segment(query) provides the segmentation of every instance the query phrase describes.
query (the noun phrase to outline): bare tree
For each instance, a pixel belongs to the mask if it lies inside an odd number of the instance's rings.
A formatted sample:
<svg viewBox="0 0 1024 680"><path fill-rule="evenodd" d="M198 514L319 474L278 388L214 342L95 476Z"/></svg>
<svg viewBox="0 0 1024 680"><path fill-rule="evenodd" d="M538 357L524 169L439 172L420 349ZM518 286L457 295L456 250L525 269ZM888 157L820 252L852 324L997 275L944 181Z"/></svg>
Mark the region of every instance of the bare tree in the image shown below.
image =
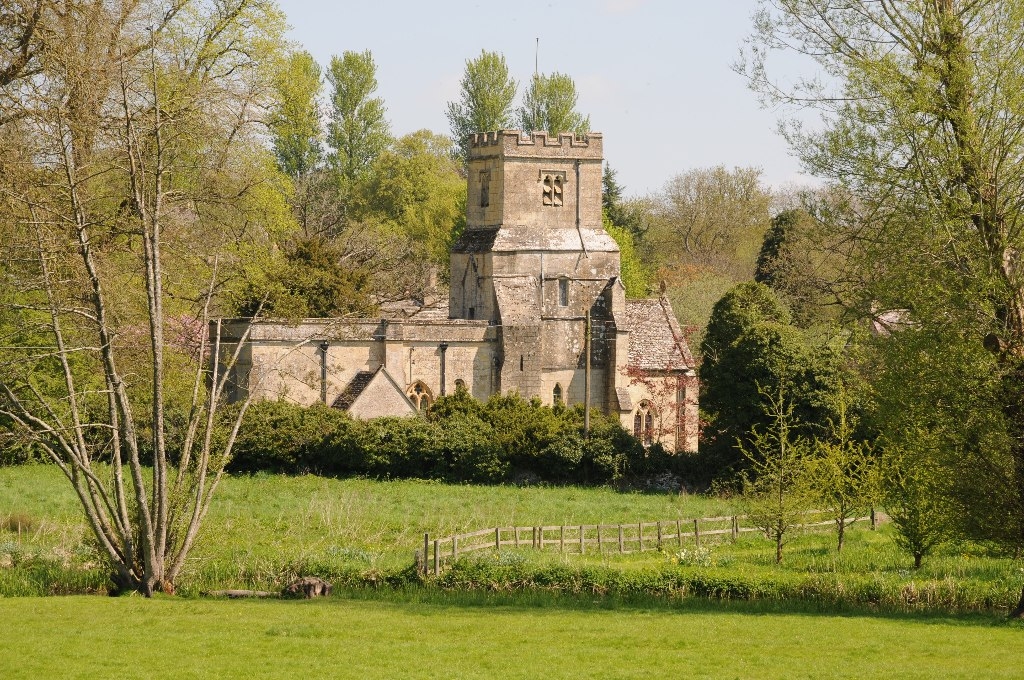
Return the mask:
<svg viewBox="0 0 1024 680"><path fill-rule="evenodd" d="M227 267L265 226L259 194L257 121L263 105L265 51L280 43L281 19L275 8L258 0L126 2L68 2L41 14L47 58L29 86L2 89L3 103L18 114L5 133L15 134L29 149L0 146L0 195L9 216L3 226L8 240L0 312L0 413L51 459L69 479L119 589L172 592L220 480L248 402L244 402L221 434L217 412L234 356L220 347L220 322L210 323ZM173 410L183 415L172 424L166 415Z"/></svg>

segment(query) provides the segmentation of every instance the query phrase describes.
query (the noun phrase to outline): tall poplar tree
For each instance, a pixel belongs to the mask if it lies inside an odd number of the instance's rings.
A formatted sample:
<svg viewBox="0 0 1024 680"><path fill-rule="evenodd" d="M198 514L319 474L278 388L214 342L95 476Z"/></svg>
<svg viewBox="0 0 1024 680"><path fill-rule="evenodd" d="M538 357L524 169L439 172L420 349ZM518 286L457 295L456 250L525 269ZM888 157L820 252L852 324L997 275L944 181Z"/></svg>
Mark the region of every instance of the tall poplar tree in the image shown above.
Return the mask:
<svg viewBox="0 0 1024 680"><path fill-rule="evenodd" d="M526 131L544 131L553 136L567 131L581 137L590 131L590 118L576 111L578 97L575 84L570 76L555 72L549 75L538 74L533 77L524 95L524 99L519 111L519 119L521 128Z"/></svg>
<svg viewBox="0 0 1024 680"><path fill-rule="evenodd" d="M467 61L461 84L460 96L458 101L448 103L446 112L451 128L452 137L458 148L458 157L466 159L468 138L470 134L510 128L515 126L512 105L517 92L517 82L510 77L505 57L499 53L483 50L479 57Z"/></svg>
<svg viewBox="0 0 1024 680"><path fill-rule="evenodd" d="M320 67L307 51L299 51L291 54L283 61L273 80L275 103L272 108L269 125L273 138L273 146L279 168L294 179L303 177L316 168L322 159L321 111L317 100L322 86L322 75Z"/></svg>
<svg viewBox="0 0 1024 680"><path fill-rule="evenodd" d="M371 164L391 142L390 126L385 118L385 108L382 98L372 96L377 91L376 67L370 50L362 52L346 51L341 57L333 56L326 76L332 87L330 121L328 125L328 144L331 148L330 162L343 183L351 184L364 177Z"/></svg>

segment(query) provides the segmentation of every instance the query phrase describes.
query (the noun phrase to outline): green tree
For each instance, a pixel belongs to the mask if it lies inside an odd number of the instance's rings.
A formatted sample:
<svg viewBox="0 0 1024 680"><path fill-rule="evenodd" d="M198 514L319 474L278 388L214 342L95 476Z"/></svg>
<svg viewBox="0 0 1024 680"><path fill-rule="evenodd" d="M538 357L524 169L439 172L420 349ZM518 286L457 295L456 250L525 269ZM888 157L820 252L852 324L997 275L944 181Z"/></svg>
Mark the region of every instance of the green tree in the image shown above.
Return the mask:
<svg viewBox="0 0 1024 680"><path fill-rule="evenodd" d="M771 390L759 390L764 400L768 424L762 429L755 427L750 432L749 443L738 442L737 446L749 463L748 469L743 475L743 493L749 516L776 545L775 562L781 563L787 535L800 523L804 513L810 506L811 497L807 460L809 447L806 439L796 435L793 404L787 400L785 386L781 383Z"/></svg>
<svg viewBox="0 0 1024 680"><path fill-rule="evenodd" d="M878 481L876 459L871 446L856 436L856 414L851 410L849 388L842 383L834 394L836 418L829 420L827 433L822 437L811 440L812 455L809 461L809 477L813 495L820 507L828 512L836 525L837 539L837 552L842 552L846 528L855 521L858 513L864 511L878 495Z"/></svg>
<svg viewBox="0 0 1024 680"><path fill-rule="evenodd" d="M589 116L584 116L575 110L578 97L574 81L567 75L556 72L549 75L535 75L524 95L523 102L519 110L520 127L525 131L544 131L551 135L563 133L572 133L578 136L585 136L590 130Z"/></svg>
<svg viewBox="0 0 1024 680"><path fill-rule="evenodd" d="M144 1L131 3L69 2L40 16L41 53L30 87L0 87L0 110L13 112L11 132L26 148L0 147L0 210L16 238L4 242L0 299L17 303L1 309L0 412L66 475L117 587L150 595L157 590L172 593L224 472L245 407L241 407L223 439L212 435L228 372L216 350L219 323L209 324L221 302L218 294L234 265L252 251L264 249L286 207L271 189L273 158L262 149L271 84L266 65L276 62L283 47L284 18L272 4L230 0L216 4ZM206 358L217 357L207 373Z"/></svg>
<svg viewBox="0 0 1024 680"><path fill-rule="evenodd" d="M625 288L627 297L636 298L646 297L650 293L651 285L651 278L650 271L642 261L637 251L632 233L611 223L606 217L604 228L616 242L620 251L620 277Z"/></svg>
<svg viewBox="0 0 1024 680"><path fill-rule="evenodd" d="M770 218L771 196L761 184L761 172L755 168L717 168L695 169L671 178L653 197L653 220L644 234L644 250L653 258L658 277L666 282L672 302L681 315L680 321L703 330L714 305L731 287L752 277L757 253Z"/></svg>
<svg viewBox="0 0 1024 680"><path fill-rule="evenodd" d="M942 471L932 450L938 444L934 432L921 430L914 432L904 430L902 442L892 443L887 447L882 470L885 508L896 530L895 542L913 557L915 570L920 568L924 557L949 536L950 522L947 514L949 507L944 501L947 496Z"/></svg>
<svg viewBox="0 0 1024 680"><path fill-rule="evenodd" d="M377 89L376 66L369 50L363 52L345 51L341 57L332 56L327 76L332 88L330 97L331 109L327 141L332 150L329 160L340 180L349 186L364 178L374 160L387 148L391 141L390 127L385 118L385 107L382 99L372 96Z"/></svg>
<svg viewBox="0 0 1024 680"><path fill-rule="evenodd" d="M422 252L442 277L447 275L450 249L465 225L466 182L459 163L454 159L451 139L425 130L421 130L400 138L374 161L366 186L366 206L370 214L393 225L422 248Z"/></svg>
<svg viewBox="0 0 1024 680"><path fill-rule="evenodd" d="M808 328L829 322L835 315L830 313L831 303L834 299L830 294L835 272L816 224L812 215L805 208L788 208L774 216L764 237L755 263L754 280L770 287L789 305L794 318L794 323L802 328Z"/></svg>
<svg viewBox="0 0 1024 680"><path fill-rule="evenodd" d="M301 179L318 167L322 157L321 130L321 113L317 99L322 85L321 68L307 51L298 51L287 55L273 79L275 103L271 110L269 124L278 165L282 172L294 179Z"/></svg>
<svg viewBox="0 0 1024 680"><path fill-rule="evenodd" d="M841 375L836 356L827 348L817 348L810 345L800 331L791 325L788 311L769 288L749 281L734 287L715 306L701 346L703 361L699 370L701 385L700 406L706 422L699 456L704 460L705 474L721 478L743 466L744 460L735 448L737 442L748 449L752 444L752 432L763 431L770 425L773 405L764 395L772 395L785 385L787 402L794 412L797 431L803 437L814 436L816 427L834 417L834 404L828 397L838 386Z"/></svg>
<svg viewBox="0 0 1024 680"><path fill-rule="evenodd" d="M982 392L976 402L984 410L986 397L997 397L1004 413L1012 483L989 491L1012 508L1013 525L1020 526L1024 511L1024 442L1016 405L1023 402L1024 330L1024 200L1024 134L1024 73L1024 3L998 0L855 1L838 4L824 0L776 0L762 3L748 51L739 66L769 103L813 106L822 113L822 125L811 129L790 121L784 129L791 146L808 170L850 196L848 210L823 216L826 230L840 234L847 247L845 303L866 318L874 308L906 310L907 321L937 338L945 328L957 328L962 337L993 352L989 362L978 369L1007 386L1001 393ZM779 48L807 55L818 72L787 80L788 87L773 79L767 63ZM1007 547L1020 544L1020 536L1008 540ZM970 475L979 485L988 479Z"/></svg>
<svg viewBox="0 0 1024 680"><path fill-rule="evenodd" d="M260 271L261 276L250 283L235 303L235 313L239 316L250 317L262 314L291 319L335 317L350 315L368 316L376 311L371 295L371 274L363 267L347 262L342 248L334 242L318 237L298 239L286 248L281 261Z"/></svg>
<svg viewBox="0 0 1024 680"><path fill-rule="evenodd" d="M457 155L464 162L468 152L468 138L472 133L488 132L514 127L512 104L517 92L517 83L510 77L505 57L499 53L482 50L479 57L467 61L464 74L460 84L460 97L458 101L448 103L446 112L451 128L452 138L457 146Z"/></svg>

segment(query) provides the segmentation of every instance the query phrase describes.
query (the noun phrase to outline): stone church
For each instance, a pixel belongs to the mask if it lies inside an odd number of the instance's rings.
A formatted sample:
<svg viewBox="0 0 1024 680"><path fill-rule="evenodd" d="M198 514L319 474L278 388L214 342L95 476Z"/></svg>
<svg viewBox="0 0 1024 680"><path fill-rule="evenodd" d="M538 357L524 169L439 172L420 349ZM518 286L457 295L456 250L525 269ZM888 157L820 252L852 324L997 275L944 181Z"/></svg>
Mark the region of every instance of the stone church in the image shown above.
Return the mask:
<svg viewBox="0 0 1024 680"><path fill-rule="evenodd" d="M308 319L292 324L269 320L232 320L223 322L222 341L226 356L243 343L230 380L231 398L286 399L306 406L319 401L347 411L357 418L414 415L440 396L462 388L481 400L497 393L516 393L548 403L585 404L618 417L623 426L647 443L659 441L671 450L697 450L697 388L692 357L667 298L627 299L620 278L620 254L616 243L602 227L602 136L595 132L580 140L571 134L500 132L473 135L468 158L467 227L451 252L449 304L393 306L376 319Z"/></svg>

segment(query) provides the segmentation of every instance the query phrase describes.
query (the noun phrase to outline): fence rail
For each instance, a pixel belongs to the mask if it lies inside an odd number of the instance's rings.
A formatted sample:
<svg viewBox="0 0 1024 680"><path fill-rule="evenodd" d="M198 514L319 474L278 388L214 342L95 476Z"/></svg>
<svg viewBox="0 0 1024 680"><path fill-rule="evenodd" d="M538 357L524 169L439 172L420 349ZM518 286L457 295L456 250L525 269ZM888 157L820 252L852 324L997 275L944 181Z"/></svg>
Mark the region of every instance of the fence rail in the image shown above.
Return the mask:
<svg viewBox="0 0 1024 680"><path fill-rule="evenodd" d="M446 563L457 560L459 556L482 550L500 550L508 547L544 550L556 545L560 552L572 552L584 554L590 551L627 553L642 552L648 549L659 550L672 546L684 547L688 540L697 548L703 540L728 535L734 542L741 533L764 532L763 527L743 525L743 521L750 518L746 515L725 516L613 524L549 525L495 527L433 539L428 532L424 534L423 547L415 552L416 563L421 573L438 575ZM836 521L829 519L799 524L795 528L805 529L834 525ZM848 521L868 520L874 529L877 516L873 511L870 516L853 518ZM809 511L808 516L823 515L823 511Z"/></svg>

